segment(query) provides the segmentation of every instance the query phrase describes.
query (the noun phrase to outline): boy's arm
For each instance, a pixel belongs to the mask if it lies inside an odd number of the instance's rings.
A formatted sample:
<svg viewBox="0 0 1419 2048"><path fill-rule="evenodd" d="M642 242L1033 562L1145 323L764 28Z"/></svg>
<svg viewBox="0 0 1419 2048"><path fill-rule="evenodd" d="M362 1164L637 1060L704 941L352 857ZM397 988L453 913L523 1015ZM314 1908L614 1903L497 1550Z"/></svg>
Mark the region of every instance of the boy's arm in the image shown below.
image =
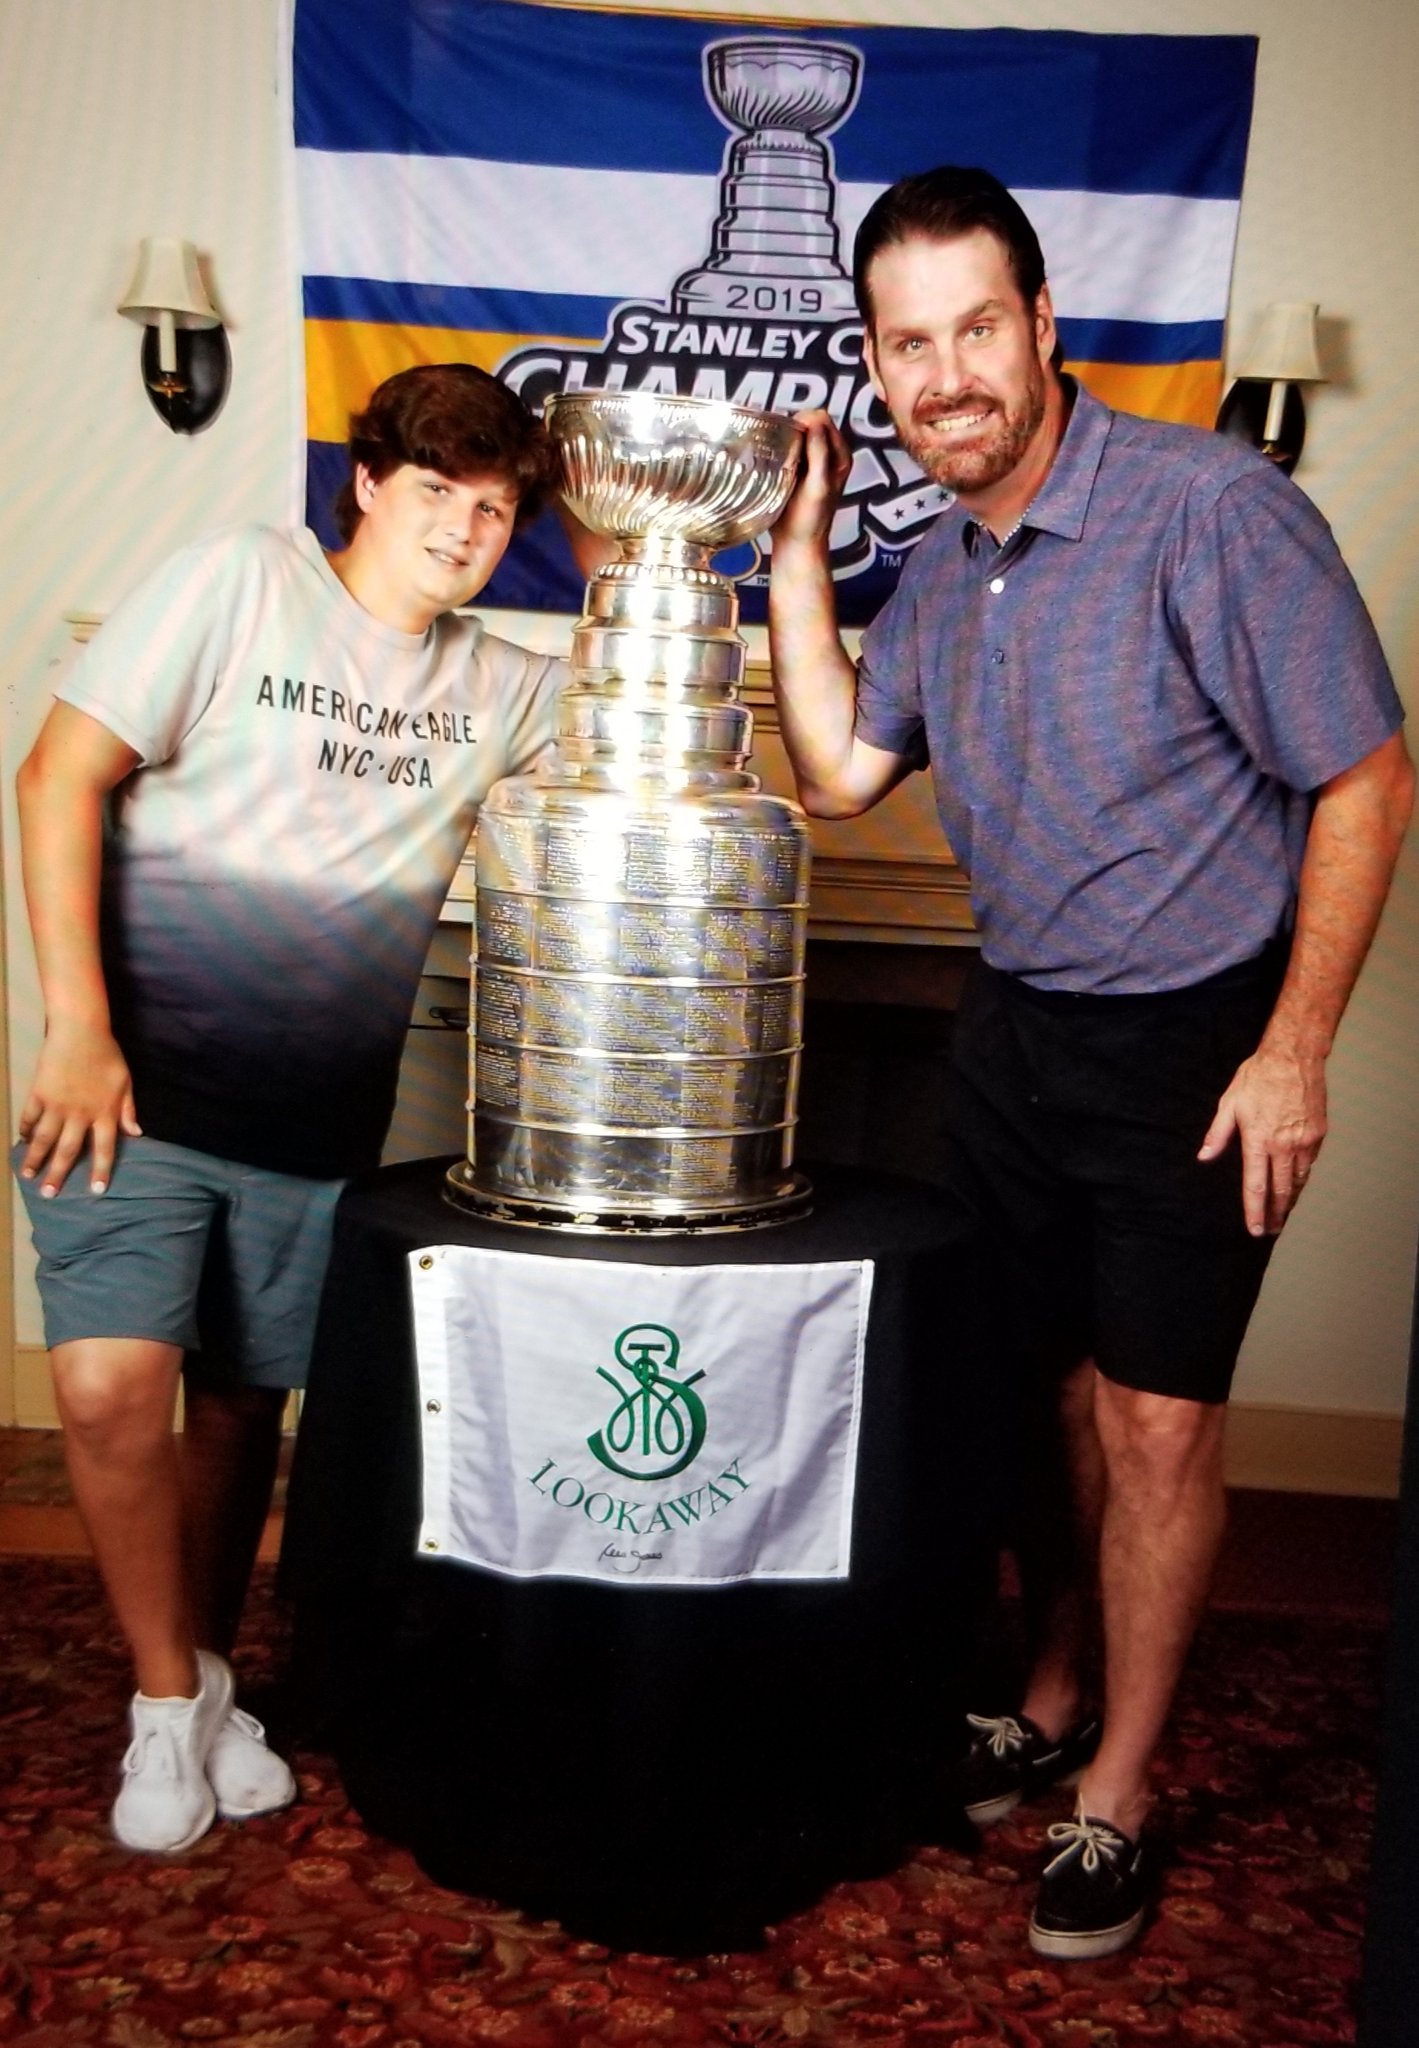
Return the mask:
<svg viewBox="0 0 1419 2048"><path fill-rule="evenodd" d="M19 1170L26 1179L42 1174L41 1194L55 1194L87 1142L90 1146L90 1188L101 1194L110 1181L118 1132L139 1136L127 1063L113 1037L98 940L103 800L140 762L140 756L99 721L61 701L55 704L17 777L24 883L46 1014L45 1040L18 1128L28 1147Z"/></svg>

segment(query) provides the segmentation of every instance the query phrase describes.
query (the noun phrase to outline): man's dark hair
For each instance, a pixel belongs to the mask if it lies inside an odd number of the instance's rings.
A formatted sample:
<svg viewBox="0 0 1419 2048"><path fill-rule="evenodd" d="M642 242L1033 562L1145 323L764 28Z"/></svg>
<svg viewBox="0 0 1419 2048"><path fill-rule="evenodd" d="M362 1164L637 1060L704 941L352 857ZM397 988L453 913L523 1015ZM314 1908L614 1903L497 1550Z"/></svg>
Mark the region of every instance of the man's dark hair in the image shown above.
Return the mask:
<svg viewBox="0 0 1419 2048"><path fill-rule="evenodd" d="M854 243L853 280L857 305L870 332L874 319L868 275L872 263L885 247L915 239L950 241L983 229L994 236L1005 250L1016 286L1027 309L1032 310L1046 280L1044 256L1033 224L1006 187L985 169L947 165L901 179L877 197L862 220ZM1062 346L1057 344L1052 364L1057 370L1063 359Z"/></svg>
<svg viewBox="0 0 1419 2048"><path fill-rule="evenodd" d="M336 499L333 517L347 545L363 517L354 493L355 465L364 464L377 482L405 464L431 469L455 481L490 472L507 480L519 492L518 524L523 524L541 510L556 481L556 455L544 425L513 391L476 366L454 363L413 367L389 377L375 391L365 411L351 417L348 449L352 473Z"/></svg>

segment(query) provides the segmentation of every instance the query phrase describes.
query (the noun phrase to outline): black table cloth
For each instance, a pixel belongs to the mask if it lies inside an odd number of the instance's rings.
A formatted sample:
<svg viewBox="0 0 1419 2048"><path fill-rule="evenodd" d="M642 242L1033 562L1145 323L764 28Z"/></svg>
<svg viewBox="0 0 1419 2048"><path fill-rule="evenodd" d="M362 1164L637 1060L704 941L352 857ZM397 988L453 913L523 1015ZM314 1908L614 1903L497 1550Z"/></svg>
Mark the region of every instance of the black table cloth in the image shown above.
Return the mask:
<svg viewBox="0 0 1419 2048"><path fill-rule="evenodd" d="M354 1186L342 1201L292 1475L282 1559L282 1584L296 1605L296 1671L320 1708L350 1796L369 1826L409 1846L434 1880L562 1921L574 1933L643 1952L699 1952L752 1944L768 1921L809 1903L834 1881L888 1868L913 1844L956 1833L945 1768L961 1718L963 1672L994 1566L986 1496L1000 1429L993 1360L979 1320L979 1252L967 1220L933 1189L875 1173L819 1169L812 1216L770 1231L680 1238L586 1238L486 1223L442 1200L444 1161L391 1168ZM684 1588L509 1577L419 1554L420 1437L407 1264L409 1252L444 1243L662 1266L872 1259L850 1575L844 1580Z"/></svg>

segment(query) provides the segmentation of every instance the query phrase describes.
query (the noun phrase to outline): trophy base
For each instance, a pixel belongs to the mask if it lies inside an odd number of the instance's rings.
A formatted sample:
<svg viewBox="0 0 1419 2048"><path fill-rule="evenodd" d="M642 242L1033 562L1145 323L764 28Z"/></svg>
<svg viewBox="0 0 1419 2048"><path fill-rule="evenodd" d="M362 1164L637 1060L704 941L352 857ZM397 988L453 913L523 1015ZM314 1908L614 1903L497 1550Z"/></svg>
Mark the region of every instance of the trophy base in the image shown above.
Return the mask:
<svg viewBox="0 0 1419 2048"><path fill-rule="evenodd" d="M477 1187L471 1165L465 1160L448 1169L443 1192L445 1201L491 1220L517 1226L592 1235L657 1236L740 1232L789 1224L812 1212L812 1185L805 1175L790 1172L772 1193L744 1203L676 1208L666 1201L655 1208L624 1209L609 1201L591 1208L491 1192Z"/></svg>

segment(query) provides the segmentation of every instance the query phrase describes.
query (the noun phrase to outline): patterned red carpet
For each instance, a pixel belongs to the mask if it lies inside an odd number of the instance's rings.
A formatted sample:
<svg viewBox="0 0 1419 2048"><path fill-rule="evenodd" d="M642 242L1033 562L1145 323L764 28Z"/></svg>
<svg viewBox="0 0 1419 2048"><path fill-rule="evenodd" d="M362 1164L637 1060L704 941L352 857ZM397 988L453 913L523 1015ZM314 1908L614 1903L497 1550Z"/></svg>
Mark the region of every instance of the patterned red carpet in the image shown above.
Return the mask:
<svg viewBox="0 0 1419 2048"><path fill-rule="evenodd" d="M1125 2048L1145 2043L1304 2048L1351 2041L1370 1823L1380 1636L1355 1624L1224 1613L1206 1622L1158 1781L1157 1813L1170 1853L1159 1909L1136 1950L1101 1963L1039 1968L1025 1943L1031 1881L1045 1826L1065 1813L1068 1795L996 1830L976 1857L927 1847L888 1880L841 1885L813 1911L775 1929L759 1952L677 1961L609 1953L503 1906L438 1890L403 1852L365 1834L324 1755L297 1750L303 1800L283 1816L216 1830L179 1860L130 1857L107 1837L105 1818L121 1737L124 1671L88 1564L64 1560L4 1559L0 1571L6 1625L0 1659L0 2035L33 2048L164 2048L197 2041L239 2048L430 2048L495 2040L521 2048L650 2048L650 2044L922 2043L954 2048ZM241 1670L258 1692L279 1675L285 1645L267 1574L256 1594ZM669 1878L691 1843L660 1845Z"/></svg>

